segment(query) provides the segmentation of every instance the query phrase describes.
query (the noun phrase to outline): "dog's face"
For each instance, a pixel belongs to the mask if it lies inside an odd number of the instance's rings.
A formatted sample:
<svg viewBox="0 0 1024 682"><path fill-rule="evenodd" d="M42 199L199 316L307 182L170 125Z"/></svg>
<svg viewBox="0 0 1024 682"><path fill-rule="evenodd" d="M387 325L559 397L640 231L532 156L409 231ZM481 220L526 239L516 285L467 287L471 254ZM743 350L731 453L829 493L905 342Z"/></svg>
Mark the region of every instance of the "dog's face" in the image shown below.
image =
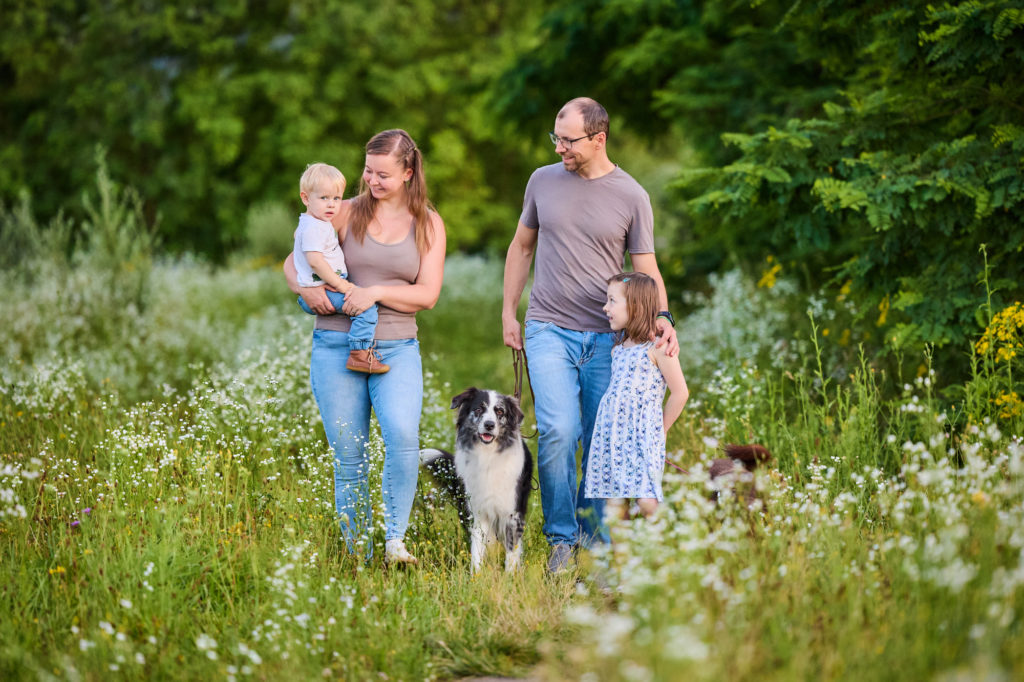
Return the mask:
<svg viewBox="0 0 1024 682"><path fill-rule="evenodd" d="M458 427L458 440L460 445L467 448L477 444L489 445L495 442L499 449L503 449L516 441L519 437L519 428L524 416L515 398L490 390L484 390L471 387L453 398L451 408L459 410L457 421Z"/></svg>

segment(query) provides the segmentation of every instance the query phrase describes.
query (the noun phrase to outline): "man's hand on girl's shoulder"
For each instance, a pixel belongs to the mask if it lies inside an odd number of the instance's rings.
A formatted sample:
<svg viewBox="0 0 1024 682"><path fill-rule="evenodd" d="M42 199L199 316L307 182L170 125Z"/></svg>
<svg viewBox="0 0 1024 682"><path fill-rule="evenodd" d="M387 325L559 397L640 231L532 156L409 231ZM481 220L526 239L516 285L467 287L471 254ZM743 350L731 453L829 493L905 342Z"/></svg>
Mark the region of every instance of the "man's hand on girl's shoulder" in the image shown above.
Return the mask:
<svg viewBox="0 0 1024 682"><path fill-rule="evenodd" d="M662 350L669 357L674 357L678 354L679 348L676 329L665 318L659 317L656 321L656 328L655 347Z"/></svg>

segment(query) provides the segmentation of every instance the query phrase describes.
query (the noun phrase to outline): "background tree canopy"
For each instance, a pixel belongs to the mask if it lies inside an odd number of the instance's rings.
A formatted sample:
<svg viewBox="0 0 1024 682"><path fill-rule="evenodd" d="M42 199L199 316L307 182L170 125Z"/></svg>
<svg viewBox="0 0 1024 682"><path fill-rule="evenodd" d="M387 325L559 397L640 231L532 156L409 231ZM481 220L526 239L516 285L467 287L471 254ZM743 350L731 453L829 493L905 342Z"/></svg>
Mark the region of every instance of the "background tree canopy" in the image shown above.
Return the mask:
<svg viewBox="0 0 1024 682"><path fill-rule="evenodd" d="M573 83L626 115L626 125L655 137L674 130L703 152L706 167L682 169L673 186L690 211L698 244L682 249L709 251L753 264L773 255L786 268L796 268L811 290L821 287L856 301L862 339L878 328L897 344L962 342L982 321L984 255L978 249L986 245L996 307L1021 296L1024 179L1024 10L1020 2L906 3L872 2L693 2L580 0L563 4L544 18L541 48L523 56L503 76L502 112L526 128Z"/></svg>
<svg viewBox="0 0 1024 682"><path fill-rule="evenodd" d="M297 179L308 163L323 159L341 168L356 191L365 143L377 131L393 127L407 128L426 153L433 199L443 208L454 248L476 248L504 237L518 216L517 206L503 199L510 188L521 195L523 177L535 163L531 149L502 134L502 124L487 111L484 90L520 43L539 2L483 3L458 0L385 0L373 3L340 0L202 3L182 5L133 0L87 2L26 2L5 10L0 36L0 196L11 203L25 187L31 191L39 215L51 215L94 181L96 144L107 148L111 175L138 188L170 247L220 255L241 242L249 206L265 200L284 202L298 215Z"/></svg>
<svg viewBox="0 0 1024 682"><path fill-rule="evenodd" d="M259 202L274 201L297 213L296 179L309 161L330 160L347 173L354 192L365 140L384 127L406 127L425 151L433 196L445 216L453 249L501 252L510 238L528 172L552 158L542 136L562 102L585 93L603 102L613 115L613 156L622 149L620 129L647 141L646 157L676 164L684 147L697 162L676 168L660 209L676 216L680 229L659 227L674 288L693 285L695 276L733 259L756 273L771 256L776 269L796 273L807 290L845 298L855 336L876 345L960 342L978 331L985 314L1021 296L1024 234L1024 5L1004 0L953 3L800 1L567 0L546 11L536 0L519 3L411 0L240 3L216 1L191 8L132 0L93 2L26 2L7 10L0 32L0 196L7 205L27 190L40 217L75 208L74 198L93 183L97 144L106 149L111 176L136 187L168 247L220 256L244 242L246 220ZM991 308L986 305L984 243L990 269Z"/></svg>

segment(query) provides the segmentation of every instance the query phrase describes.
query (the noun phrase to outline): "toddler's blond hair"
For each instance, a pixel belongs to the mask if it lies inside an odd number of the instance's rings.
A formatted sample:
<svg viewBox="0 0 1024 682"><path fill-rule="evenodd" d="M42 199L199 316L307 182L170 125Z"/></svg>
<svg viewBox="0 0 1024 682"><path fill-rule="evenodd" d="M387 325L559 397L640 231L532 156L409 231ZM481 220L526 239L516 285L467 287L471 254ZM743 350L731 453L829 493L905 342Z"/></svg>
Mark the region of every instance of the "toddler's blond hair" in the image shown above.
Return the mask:
<svg viewBox="0 0 1024 682"><path fill-rule="evenodd" d="M320 188L340 188L342 194L346 185L346 180L343 174L336 167L323 163L314 163L307 166L300 179L300 191L309 194Z"/></svg>

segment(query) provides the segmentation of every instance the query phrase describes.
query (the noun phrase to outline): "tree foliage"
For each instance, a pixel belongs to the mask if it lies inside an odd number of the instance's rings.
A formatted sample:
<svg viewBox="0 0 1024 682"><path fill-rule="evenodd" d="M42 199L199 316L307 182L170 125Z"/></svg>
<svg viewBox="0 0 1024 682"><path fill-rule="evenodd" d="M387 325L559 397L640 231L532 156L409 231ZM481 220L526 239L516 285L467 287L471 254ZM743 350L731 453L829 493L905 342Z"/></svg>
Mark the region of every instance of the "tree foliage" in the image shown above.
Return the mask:
<svg viewBox="0 0 1024 682"><path fill-rule="evenodd" d="M823 100L835 96L841 80L827 73L812 55L821 50L818 36L795 34L782 19L790 2L695 2L688 0L577 0L558 4L542 18L539 48L521 53L495 86L495 98L503 114L525 128L548 123L549 114L571 97L586 93L604 103L614 118L639 133L654 137L676 128L689 142L714 159L724 153L717 137L724 131L753 132L775 119L802 116L817 109ZM841 53L842 44L827 47Z"/></svg>
<svg viewBox="0 0 1024 682"><path fill-rule="evenodd" d="M426 154L432 195L447 220L452 246L481 245L494 233L506 234L516 219L516 205L495 199L510 185L520 189L533 162L488 114L481 90L507 60L538 3L468 2L464 0L384 0L370 4L348 0L176 3L135 0L68 2L30 0L5 9L0 34L0 197L7 204L28 188L39 215L51 215L68 203L68 191L89 186L96 172L94 153L97 142L108 150L110 174L138 188L151 220L158 214L166 243L216 254L240 241L248 207L257 201L280 201L300 212L296 181L308 162L327 161L343 169L354 192L362 166L363 144L376 131L397 126L409 130Z"/></svg>
<svg viewBox="0 0 1024 682"><path fill-rule="evenodd" d="M705 249L716 245L754 265L770 254L801 272L806 285L844 291L856 301L862 331L881 329L890 343L958 342L979 330L986 294L979 282L985 266L979 246L986 245L997 305L1024 295L1020 277L1024 264L1024 14L1021 3L998 0L935 4L923 2L693 2L648 0L608 3L578 0L547 14L544 49L521 59L517 69L504 75L509 100L550 97L570 79L626 113L626 124L656 134L673 128L689 132L706 151L707 166L684 171L673 185L686 200ZM594 41L586 50L585 30L568 28L592 26Z"/></svg>

